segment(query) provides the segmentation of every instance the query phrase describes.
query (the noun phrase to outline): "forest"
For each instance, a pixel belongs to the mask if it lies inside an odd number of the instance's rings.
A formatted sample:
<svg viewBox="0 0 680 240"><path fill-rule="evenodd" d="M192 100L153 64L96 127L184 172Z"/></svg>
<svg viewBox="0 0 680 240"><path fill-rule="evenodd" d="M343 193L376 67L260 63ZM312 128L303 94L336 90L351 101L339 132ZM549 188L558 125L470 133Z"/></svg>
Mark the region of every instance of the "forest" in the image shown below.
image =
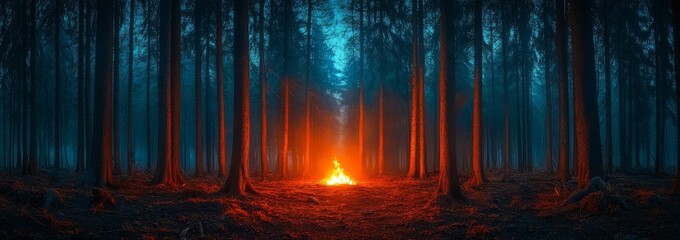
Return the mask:
<svg viewBox="0 0 680 240"><path fill-rule="evenodd" d="M680 49L680 2L670 0L6 0L0 2L0 238L5 239L596 239L675 239L680 228Z"/></svg>

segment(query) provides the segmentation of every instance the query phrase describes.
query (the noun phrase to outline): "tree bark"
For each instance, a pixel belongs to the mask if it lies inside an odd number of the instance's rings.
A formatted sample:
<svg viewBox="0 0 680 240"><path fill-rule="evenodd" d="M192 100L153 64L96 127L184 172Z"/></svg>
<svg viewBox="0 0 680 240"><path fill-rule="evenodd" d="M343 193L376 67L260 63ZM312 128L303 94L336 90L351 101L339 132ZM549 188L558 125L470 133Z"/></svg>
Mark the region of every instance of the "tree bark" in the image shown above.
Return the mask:
<svg viewBox="0 0 680 240"><path fill-rule="evenodd" d="M146 156L147 160L146 164L146 168L149 172L152 167L152 156L151 151L152 147L151 140L151 136L150 99L150 93L151 71L151 0L147 0L146 19L147 42L146 77L146 123L147 149Z"/></svg>
<svg viewBox="0 0 680 240"><path fill-rule="evenodd" d="M677 30L680 29L680 3L676 1L672 1L673 17L673 29L674 27L673 35L674 43L673 41L675 51L674 54L674 60L675 64L674 68L675 78L675 82L676 86L680 86L680 51L676 50L680 48L680 31ZM673 190L676 193L680 193L680 167L677 167L676 179ZM676 112L680 112L680 91L676 89ZM676 149L680 149L680 134L678 134L676 144ZM680 153L676 157L677 165L675 166L680 166ZM680 118L676 118L676 125L677 125Z"/></svg>
<svg viewBox="0 0 680 240"><path fill-rule="evenodd" d="M248 175L249 152L250 142L250 114L249 91L249 70L250 58L249 54L248 13L248 1L234 1L234 89L238 89L234 92L235 96L234 135L232 159L229 175L225 184L222 190L226 192L238 195L242 195L247 192L256 193L249 182Z"/></svg>
<svg viewBox="0 0 680 240"><path fill-rule="evenodd" d="M119 175L122 173L120 152L120 123L119 119L120 109L120 103L119 99L121 86L120 75L120 34L122 10L122 2L119 0L114 0L114 55L113 78L113 150L113 171L114 175Z"/></svg>
<svg viewBox="0 0 680 240"><path fill-rule="evenodd" d="M552 34L552 28L549 19L549 0L543 0L543 11L544 37L543 41L544 59L544 65L545 63L544 71L546 90L546 148L545 152L546 164L546 172L550 174L554 173L553 160L553 144L552 109L552 79L550 69L550 58L548 57L550 53L550 44L548 34Z"/></svg>
<svg viewBox="0 0 680 240"><path fill-rule="evenodd" d="M307 56L306 57L305 100L305 144L303 164L302 175L305 179L306 178L310 177L311 173L310 167L311 162L310 155L311 128L310 121L311 112L310 99L310 85L311 54L311 34L312 12L312 4L311 0L307 0L307 15L306 30L307 34L306 43Z"/></svg>
<svg viewBox="0 0 680 240"><path fill-rule="evenodd" d="M159 18L160 22L159 35L159 69L158 94L159 98L158 161L157 170L152 183L172 186L177 186L185 183L180 171L179 160L179 107L179 59L180 55L179 48L180 13L179 8L179 0L172 0L170 1L161 1L159 8Z"/></svg>
<svg viewBox="0 0 680 240"><path fill-rule="evenodd" d="M567 44L565 9L565 0L555 0L556 12L556 33L555 42L557 54L558 81L559 135L558 179L563 182L567 181L571 178L569 167L569 125L568 116L569 112L568 107L568 94L567 57L566 43Z"/></svg>
<svg viewBox="0 0 680 240"><path fill-rule="evenodd" d="M202 60L202 56L203 52L201 43L202 39L201 25L202 23L202 17L201 13L203 4L202 0L194 0L194 31L195 37L194 41L195 67L195 74L194 78L195 82L195 112L196 128L195 171L195 176L199 177L203 177L203 155L204 151L203 144L202 107L202 84L201 82L202 78L201 74Z"/></svg>
<svg viewBox="0 0 680 240"><path fill-rule="evenodd" d="M482 0L475 0L474 19L474 84L472 130L472 156L473 160L472 169L472 177L469 181L470 185L475 187L487 182L484 172L482 152L483 152L482 114L482 47L483 42L482 25Z"/></svg>
<svg viewBox="0 0 680 240"><path fill-rule="evenodd" d="M264 7L265 3L264 0L259 0L259 41L258 45L259 57L259 75L261 87L260 91L261 105L261 141L260 145L261 149L261 175L263 182L266 177L269 168L268 164L267 137L267 99L266 95L267 77L265 57L264 20L265 22L264 13Z"/></svg>
<svg viewBox="0 0 680 240"><path fill-rule="evenodd" d="M570 0L570 20L572 33L572 37L574 85L574 95L575 117L577 136L578 183L581 188L587 187L590 179L598 176L602 176L603 171L598 116L597 91L596 86L593 35L592 31L592 18L590 10L590 1L586 0Z"/></svg>
<svg viewBox="0 0 680 240"><path fill-rule="evenodd" d="M56 91L55 100L55 137L54 156L54 166L56 169L60 169L62 164L61 163L61 97L62 99L61 92L62 89L61 84L60 49L60 36L61 14L61 9L62 7L61 0L55 0L54 5L55 10L54 17L55 30L54 34L55 64L55 93Z"/></svg>
<svg viewBox="0 0 680 240"><path fill-rule="evenodd" d="M412 0L412 30L413 34L412 39L412 50L411 89L410 127L409 160L408 177L417 177L418 171L419 154L418 149L419 145L418 141L419 137L418 132L419 129L418 124L419 89L418 70L418 34L416 17L417 19L417 0Z"/></svg>
<svg viewBox="0 0 680 240"><path fill-rule="evenodd" d="M512 172L512 168L510 160L510 153L511 149L510 144L510 122L509 113L510 113L508 84L508 67L507 61L508 55L507 50L509 47L507 42L508 40L508 31L509 33L508 24L509 21L507 17L506 10L504 9L501 14L502 25L501 36L502 60L503 82L504 116L504 125L503 168L506 175L509 176ZM504 7L506 3L501 3Z"/></svg>
<svg viewBox="0 0 680 240"><path fill-rule="evenodd" d="M127 112L127 165L128 176L132 176L134 172L134 168L135 164L134 156L133 117L133 87L134 49L134 40L135 4L136 0L130 1L129 30L129 47L128 78L127 101L128 105Z"/></svg>
<svg viewBox="0 0 680 240"><path fill-rule="evenodd" d="M111 101L112 93L112 80L111 76L112 72L113 48L113 12L111 11L114 2L106 0L97 0L96 56L95 69L95 79L94 120L92 146L89 161L86 167L86 173L85 184L89 186L104 187L111 185L114 182L112 168L112 105Z"/></svg>
<svg viewBox="0 0 680 240"><path fill-rule="evenodd" d="M360 34L359 39L359 81L359 113L358 146L358 158L359 162L358 165L359 173L361 174L365 173L363 169L365 164L364 157L364 33L364 0L359 0L359 30Z"/></svg>
<svg viewBox="0 0 680 240"><path fill-rule="evenodd" d="M440 51L439 58L440 62L439 75L439 108L440 114L439 119L439 125L440 131L439 138L440 150L439 154L440 170L440 177L436 193L459 200L465 200L466 198L463 193L458 180L458 170L456 158L456 127L455 129L456 115L454 102L449 100L448 96L455 97L455 69L456 65L455 52L455 35L456 31L455 24L455 18L451 15L455 10L454 8L455 0L440 0L440 24L439 29L440 37Z"/></svg>
<svg viewBox="0 0 680 240"><path fill-rule="evenodd" d="M82 172L84 169L84 155L85 151L84 147L85 143L84 109L84 69L84 44L83 40L84 34L84 0L78 0L78 12L79 10L78 19L78 71L77 75L78 80L77 115L77 153L76 172Z"/></svg>
<svg viewBox="0 0 680 240"><path fill-rule="evenodd" d="M224 91L223 62L222 39L222 4L219 0L216 4L216 33L215 38L216 44L216 71L217 103L218 123L217 121L218 129L218 177L226 177L227 173L226 164L226 135L224 109Z"/></svg>
<svg viewBox="0 0 680 240"><path fill-rule="evenodd" d="M602 14L603 22L604 67L605 73L605 112L605 139L604 168L606 173L611 173L613 169L612 165L612 123L611 100L611 52L609 34L609 16L608 18L609 7L608 0L603 0L603 10Z"/></svg>

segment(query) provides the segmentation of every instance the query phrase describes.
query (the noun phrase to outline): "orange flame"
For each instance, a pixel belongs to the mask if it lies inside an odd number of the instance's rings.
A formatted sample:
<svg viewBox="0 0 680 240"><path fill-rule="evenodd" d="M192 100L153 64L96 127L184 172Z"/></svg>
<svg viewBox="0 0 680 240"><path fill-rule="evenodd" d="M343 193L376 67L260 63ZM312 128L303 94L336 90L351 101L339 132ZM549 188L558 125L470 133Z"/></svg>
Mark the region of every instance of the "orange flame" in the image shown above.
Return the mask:
<svg viewBox="0 0 680 240"><path fill-rule="evenodd" d="M321 183L322 183L329 186L340 185L354 185L357 183L348 176L346 174L345 176L343 168L340 168L340 165L336 158L333 162L335 166L335 168L333 172L329 177L322 180Z"/></svg>

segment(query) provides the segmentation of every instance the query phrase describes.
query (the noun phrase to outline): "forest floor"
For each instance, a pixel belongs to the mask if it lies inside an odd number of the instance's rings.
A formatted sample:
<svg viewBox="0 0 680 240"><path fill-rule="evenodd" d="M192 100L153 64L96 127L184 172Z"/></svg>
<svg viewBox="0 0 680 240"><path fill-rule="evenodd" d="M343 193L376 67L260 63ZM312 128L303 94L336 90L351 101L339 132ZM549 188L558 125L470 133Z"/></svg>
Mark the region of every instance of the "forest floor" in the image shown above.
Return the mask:
<svg viewBox="0 0 680 240"><path fill-rule="evenodd" d="M135 178L120 177L118 187L110 191L117 202L112 207L104 208L92 205L92 191L78 187L78 176L70 172L52 172L36 177L25 177L9 174L0 175L0 239L29 238L53 239L58 238L114 238L225 239L433 239L449 238L498 239L677 239L680 228L680 199L667 191L672 184L672 176L658 178L651 175L614 174L607 179L608 187L605 192L572 204L562 204L576 188L574 183L558 184L553 177L538 173L516 173L508 178L496 172L489 173L491 182L476 190L466 189L470 203L435 201L436 176L423 180L414 180L399 176L360 179L355 186L324 186L315 181L273 179L262 182L253 178L253 185L261 194L235 198L218 192L225 180L212 177L191 179L179 190L147 185L151 176L140 172Z"/></svg>

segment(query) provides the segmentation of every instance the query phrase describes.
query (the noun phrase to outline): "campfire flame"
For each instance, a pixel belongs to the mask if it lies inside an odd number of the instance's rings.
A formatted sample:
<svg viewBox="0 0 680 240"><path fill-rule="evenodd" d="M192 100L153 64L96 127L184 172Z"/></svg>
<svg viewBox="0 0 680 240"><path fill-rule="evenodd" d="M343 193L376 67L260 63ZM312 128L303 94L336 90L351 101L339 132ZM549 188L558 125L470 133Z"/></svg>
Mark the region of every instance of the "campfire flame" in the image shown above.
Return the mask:
<svg viewBox="0 0 680 240"><path fill-rule="evenodd" d="M357 183L348 176L343 173L343 168L340 168L340 165L336 158L333 162L335 166L335 168L333 172L329 177L322 180L321 182L326 185L330 186L339 185L354 185Z"/></svg>

